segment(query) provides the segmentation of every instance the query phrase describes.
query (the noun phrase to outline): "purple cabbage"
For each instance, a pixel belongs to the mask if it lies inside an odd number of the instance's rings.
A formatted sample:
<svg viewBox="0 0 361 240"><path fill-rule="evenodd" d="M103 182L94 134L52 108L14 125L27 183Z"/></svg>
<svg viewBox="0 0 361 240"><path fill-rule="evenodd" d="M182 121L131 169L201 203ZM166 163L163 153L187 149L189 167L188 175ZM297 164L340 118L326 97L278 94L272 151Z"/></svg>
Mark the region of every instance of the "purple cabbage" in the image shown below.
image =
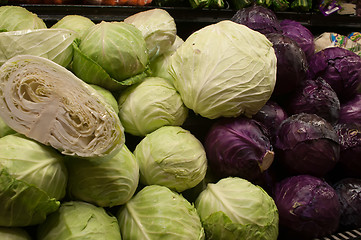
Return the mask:
<svg viewBox="0 0 361 240"><path fill-rule="evenodd" d="M333 186L338 196L340 202L341 216L340 221L340 225L345 229L349 230L359 228L361 227L361 179L357 178L345 178L335 183Z"/></svg>
<svg viewBox="0 0 361 240"><path fill-rule="evenodd" d="M356 123L345 123L341 124L338 124L334 127L339 137L340 147L340 152L339 163L342 168L344 176L356 177L360 177L361 175L361 125Z"/></svg>
<svg viewBox="0 0 361 240"><path fill-rule="evenodd" d="M330 47L322 50L314 54L309 61L309 76L311 79L315 79L318 77L322 77L325 81L329 83L336 93L341 103L353 97L357 94L357 90L361 83L361 58L355 53L349 50L343 48L337 47Z"/></svg>
<svg viewBox="0 0 361 240"><path fill-rule="evenodd" d="M273 11L265 7L257 5L252 5L252 6L240 9L234 14L230 20L237 23L242 24L250 28L263 34L274 33L274 32L281 33L281 27L277 18L277 17Z"/></svg>
<svg viewBox="0 0 361 240"><path fill-rule="evenodd" d="M240 117L236 118L225 118L217 120L210 129L205 139L204 145L206 152L210 169L216 176L221 178L230 176L239 177L252 181L259 179L264 171L269 168L273 161L273 149L266 128L261 124L255 120L244 117Z"/></svg>
<svg viewBox="0 0 361 240"><path fill-rule="evenodd" d="M274 140L279 126L288 116L285 110L276 102L272 100L270 100L266 102L266 103L252 118L263 124L268 130L270 135L270 139L273 141Z"/></svg>
<svg viewBox="0 0 361 240"><path fill-rule="evenodd" d="M308 28L304 26L299 22L293 20L285 19L279 22L282 30L282 33L286 36L290 37L291 39L295 40L300 47L305 53L307 59L308 59L314 54L315 50L314 40L314 36Z"/></svg>
<svg viewBox="0 0 361 240"><path fill-rule="evenodd" d="M340 220L340 204L335 190L325 181L320 178L308 175L296 175L284 179L276 184L274 200L279 211L280 225L294 233L294 235L301 239L310 239L318 237L322 237L335 232L338 228Z"/></svg>
<svg viewBox="0 0 361 240"><path fill-rule="evenodd" d="M301 113L305 113L316 114L332 124L334 124L338 121L340 108L340 102L335 91L331 87L323 78L318 78L314 80L308 79L302 82L300 87L296 89L296 91L290 97L287 108L287 112L291 115Z"/></svg>
<svg viewBox="0 0 361 240"><path fill-rule="evenodd" d="M277 69L276 82L273 94L273 96L276 96L288 94L295 90L300 84L304 80L306 79L308 66L306 56L304 52L298 45L295 41L288 37L282 34L278 33L271 33L266 35L268 39L272 42L275 52L277 59Z"/></svg>
<svg viewBox="0 0 361 240"><path fill-rule="evenodd" d="M339 118L339 123L356 123L361 124L361 94L359 93L358 93L351 99L345 102L341 103L340 107Z"/></svg>
<svg viewBox="0 0 361 240"><path fill-rule="evenodd" d="M276 142L274 144L277 160L290 174L307 174L319 177L325 176L325 174L332 170L338 162L340 154L340 146L338 136L332 125L322 118L315 114L299 113L301 114L294 114L283 121L278 130Z"/></svg>

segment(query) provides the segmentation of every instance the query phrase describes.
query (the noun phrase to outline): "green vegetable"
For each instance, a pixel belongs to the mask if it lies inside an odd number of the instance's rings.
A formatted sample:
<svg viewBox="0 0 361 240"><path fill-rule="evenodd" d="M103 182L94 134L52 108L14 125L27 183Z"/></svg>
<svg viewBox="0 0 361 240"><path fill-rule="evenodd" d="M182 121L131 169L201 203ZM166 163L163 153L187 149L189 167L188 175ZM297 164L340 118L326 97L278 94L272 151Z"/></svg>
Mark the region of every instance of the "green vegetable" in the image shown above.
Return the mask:
<svg viewBox="0 0 361 240"><path fill-rule="evenodd" d="M300 12L307 12L311 10L312 8L312 0L293 0L290 6L292 10Z"/></svg>
<svg viewBox="0 0 361 240"><path fill-rule="evenodd" d="M202 191L196 200L195 205L204 227L207 239L211 240L215 239L219 240L223 239L228 240L236 239L249 240L276 240L278 236L278 230L279 217L277 208L273 200L262 188L255 185L244 179L235 177L230 177L219 180L217 183L209 183L206 189Z"/></svg>
<svg viewBox="0 0 361 240"><path fill-rule="evenodd" d="M88 28L93 27L95 24L92 20L84 16L78 15L66 15L58 21L53 25L52 24L51 28L59 28L68 29L77 32L79 36L81 36L86 32Z"/></svg>
<svg viewBox="0 0 361 240"><path fill-rule="evenodd" d="M9 127L22 134L41 143L51 146L66 155L91 158L93 159L113 156L120 150L125 141L123 128L117 114L98 92L78 78L72 73L63 67L45 58L27 55L19 55L7 61L0 69L0 115Z"/></svg>
<svg viewBox="0 0 361 240"><path fill-rule="evenodd" d="M43 29L47 28L45 22L35 14L27 10L26 8L19 6L6 5L0 7L0 32L5 31L29 30L39 29Z"/></svg>
<svg viewBox="0 0 361 240"><path fill-rule="evenodd" d="M272 4L271 4L274 10L277 11L284 11L288 9L290 4L289 3L287 0L272 0Z"/></svg>
<svg viewBox="0 0 361 240"><path fill-rule="evenodd" d="M140 170L140 180L143 184L150 185L155 184L165 186L175 191L180 192L192 188L202 181L205 176L207 168L207 163L206 154L202 144L197 138L188 131L178 126L164 126L145 136L137 146L134 152L136 158L139 164Z"/></svg>
<svg viewBox="0 0 361 240"><path fill-rule="evenodd" d="M184 123L188 115L188 110L184 105L182 100L179 94L171 83L165 79L157 77L147 77L140 83L132 86L126 89L121 93L118 101L119 105L119 116L126 132L136 136L144 136L163 126L169 125L180 126Z"/></svg>
<svg viewBox="0 0 361 240"><path fill-rule="evenodd" d="M138 185L139 179L139 166L132 152L124 145L119 153L112 158L105 161L98 162L94 162L83 159L76 160L72 159L67 159L66 163L69 173L68 192L71 199L89 202L102 207L111 207L124 204L132 197Z"/></svg>
<svg viewBox="0 0 361 240"><path fill-rule="evenodd" d="M148 52L145 41L140 30L130 24L123 22L107 22L103 21L90 28L81 36L81 41L77 41L73 46L75 51L72 66L72 71L81 79L90 84L98 85L111 91L119 90L140 81L144 78L149 75L148 69L149 61Z"/></svg>
<svg viewBox="0 0 361 240"><path fill-rule="evenodd" d="M78 36L76 32L65 29L39 29L35 30L26 30L6 32L1 32L0 35L0 56L0 66L13 57L19 55L31 55L43 57L51 60L62 66L67 67L71 63L73 55L73 49L72 45L75 38Z"/></svg>
<svg viewBox="0 0 361 240"><path fill-rule="evenodd" d="M63 163L63 156L51 148L38 143L19 134L12 134L0 138L0 226L26 226L38 224L45 220L47 214L56 211L60 203L56 201L64 197L67 181L67 171Z"/></svg>
<svg viewBox="0 0 361 240"><path fill-rule="evenodd" d="M59 210L48 216L47 220L38 226L37 240L55 240L83 239L90 240L122 240L117 220L114 216L110 216L104 209L85 202L72 201L62 203Z"/></svg>
<svg viewBox="0 0 361 240"><path fill-rule="evenodd" d="M169 59L169 72L173 79L174 85L179 92L185 105L197 114L210 119L214 119L220 117L235 117L243 114L244 115L250 117L259 111L269 99L274 89L276 78L276 67L277 59L272 44L264 35L245 26L228 20L224 20L215 24L209 25L191 34Z"/></svg>
<svg viewBox="0 0 361 240"><path fill-rule="evenodd" d="M172 240L205 240L204 231L201 222L194 206L188 202L185 198L178 194L163 186L155 185L151 185L143 188L129 201L119 210L117 216L123 239L126 240L140 239L157 240L163 239Z"/></svg>
<svg viewBox="0 0 361 240"><path fill-rule="evenodd" d="M242 9L247 7L251 6L252 2L251 0L232 0L232 4L234 5L236 10Z"/></svg>
<svg viewBox="0 0 361 240"><path fill-rule="evenodd" d="M171 15L165 10L158 8L154 9L139 12L128 17L123 21L133 25L139 29L142 33L143 38L144 37L148 51L149 59L151 60L167 51L171 47L174 42L176 38L176 34L177 30L176 26L175 21Z"/></svg>
<svg viewBox="0 0 361 240"><path fill-rule="evenodd" d="M104 88L97 85L91 84L89 85L94 88L100 95L104 97L105 101L107 101L111 106L116 113L117 115L119 112L119 110L117 101L113 94L108 90Z"/></svg>
<svg viewBox="0 0 361 240"><path fill-rule="evenodd" d="M27 231L22 228L16 227L0 227L0 239L5 240L31 240L31 238Z"/></svg>
<svg viewBox="0 0 361 240"><path fill-rule="evenodd" d="M12 129L5 123L1 117L0 118L0 138L7 135L15 133L17 133Z"/></svg>
<svg viewBox="0 0 361 240"><path fill-rule="evenodd" d="M200 8L224 8L225 5L223 0L189 0L190 5L193 9Z"/></svg>
<svg viewBox="0 0 361 240"><path fill-rule="evenodd" d="M152 60L150 64L151 76L156 77L160 77L172 81L172 78L169 73L168 70L169 59L172 54L176 51L176 49L184 43L184 40L177 35L175 40L172 46L164 53Z"/></svg>

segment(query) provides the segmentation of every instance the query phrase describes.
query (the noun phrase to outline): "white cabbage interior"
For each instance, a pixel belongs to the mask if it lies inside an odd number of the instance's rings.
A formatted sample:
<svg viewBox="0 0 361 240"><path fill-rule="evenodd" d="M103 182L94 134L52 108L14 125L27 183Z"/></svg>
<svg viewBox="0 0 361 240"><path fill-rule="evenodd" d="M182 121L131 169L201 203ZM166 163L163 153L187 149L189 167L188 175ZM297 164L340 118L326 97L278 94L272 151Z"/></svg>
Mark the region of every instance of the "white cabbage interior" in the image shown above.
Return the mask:
<svg viewBox="0 0 361 240"><path fill-rule="evenodd" d="M120 146L124 141L123 129L117 115L98 93L66 69L44 58L31 56L24 58L13 58L3 65L0 72L0 115L11 128L31 138L60 150L63 154L87 157L102 155L109 153Z"/></svg>

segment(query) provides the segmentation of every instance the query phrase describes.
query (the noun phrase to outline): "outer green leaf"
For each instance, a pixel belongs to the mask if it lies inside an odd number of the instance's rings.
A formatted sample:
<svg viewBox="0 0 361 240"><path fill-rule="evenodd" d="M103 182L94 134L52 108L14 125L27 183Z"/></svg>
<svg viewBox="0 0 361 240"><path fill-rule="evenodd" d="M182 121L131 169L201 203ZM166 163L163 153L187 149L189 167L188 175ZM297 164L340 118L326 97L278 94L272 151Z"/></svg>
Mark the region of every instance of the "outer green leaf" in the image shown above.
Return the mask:
<svg viewBox="0 0 361 240"><path fill-rule="evenodd" d="M60 209L47 217L49 218L39 226L37 240L78 240L82 239L87 240L122 240L117 220L114 216L110 216L103 208L94 206L94 205L84 202L72 201L74 202L65 202L61 204Z"/></svg>
<svg viewBox="0 0 361 240"><path fill-rule="evenodd" d="M43 191L33 185L30 185L20 180L17 180L9 175L5 168L0 168L0 226L27 226L39 224L43 222L48 214L57 210L60 204L56 199L50 197Z"/></svg>
<svg viewBox="0 0 361 240"><path fill-rule="evenodd" d="M0 138L7 135L15 133L17 133L12 129L3 121L1 117L0 118Z"/></svg>
<svg viewBox="0 0 361 240"><path fill-rule="evenodd" d="M0 6L0 30L5 31L12 31L34 29L46 29L47 27L44 21L35 14L29 11L25 7L8 5L6 6Z"/></svg>
<svg viewBox="0 0 361 240"><path fill-rule="evenodd" d="M0 139L0 164L7 169L8 173L17 180L21 180L29 184L36 186L46 192L50 197L58 200L62 199L65 195L68 176L67 175L67 171L63 162L63 156L51 148L19 134L11 134L13 135L8 135Z"/></svg>
<svg viewBox="0 0 361 240"><path fill-rule="evenodd" d="M0 69L0 115L9 126L18 132L45 145L49 145L67 155L91 158L111 157L119 151L125 142L124 131L118 116L112 108L97 91L80 79L67 69L45 58L27 55L21 55L8 60Z"/></svg>
<svg viewBox="0 0 361 240"><path fill-rule="evenodd" d="M59 28L68 29L77 32L80 37L91 27L95 25L95 23L90 19L84 16L78 15L66 15L58 21L53 25L52 24L51 28Z"/></svg>
<svg viewBox="0 0 361 240"><path fill-rule="evenodd" d="M204 240L205 238L204 231L197 213L193 205L190 204L185 198L163 186L152 185L144 188L140 191L129 201L120 210L117 216L123 239L126 240L143 239L152 240L164 239L171 240Z"/></svg>
<svg viewBox="0 0 361 240"><path fill-rule="evenodd" d="M75 38L78 36L76 32L65 29L38 29L36 30L24 30L0 33L0 66L4 64L9 59L15 56L24 54L38 56L46 58L55 62L62 66L67 67L73 59L73 48L72 44Z"/></svg>

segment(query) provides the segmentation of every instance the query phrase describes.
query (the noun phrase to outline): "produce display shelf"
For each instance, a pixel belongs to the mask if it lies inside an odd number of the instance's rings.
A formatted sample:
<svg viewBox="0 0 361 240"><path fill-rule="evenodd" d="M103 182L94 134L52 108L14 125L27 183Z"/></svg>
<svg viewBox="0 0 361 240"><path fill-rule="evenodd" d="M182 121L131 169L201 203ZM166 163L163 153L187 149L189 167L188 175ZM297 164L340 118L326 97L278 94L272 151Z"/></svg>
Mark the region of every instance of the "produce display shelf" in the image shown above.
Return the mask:
<svg viewBox="0 0 361 240"><path fill-rule="evenodd" d="M316 240L361 240L361 228L359 229L358 229L346 231L322 238L313 239Z"/></svg>
<svg viewBox="0 0 361 240"><path fill-rule="evenodd" d="M201 27L210 24L223 20L229 20L235 14L237 10L231 9L193 9L189 7L168 7L146 6L119 6L97 5L62 5L40 4L17 4L26 8L30 11L35 13L50 25L59 20L66 15L73 14L77 14L85 16L91 19L95 22L106 21L119 21L123 20L127 17L138 12L155 8L161 8L167 10L174 19L184 36ZM276 12L277 17L281 20L284 19L291 19L299 22L306 26L316 34L326 31L334 31L341 34L353 31L361 31L361 17L353 15L345 15L333 14L325 16L318 12Z"/></svg>

